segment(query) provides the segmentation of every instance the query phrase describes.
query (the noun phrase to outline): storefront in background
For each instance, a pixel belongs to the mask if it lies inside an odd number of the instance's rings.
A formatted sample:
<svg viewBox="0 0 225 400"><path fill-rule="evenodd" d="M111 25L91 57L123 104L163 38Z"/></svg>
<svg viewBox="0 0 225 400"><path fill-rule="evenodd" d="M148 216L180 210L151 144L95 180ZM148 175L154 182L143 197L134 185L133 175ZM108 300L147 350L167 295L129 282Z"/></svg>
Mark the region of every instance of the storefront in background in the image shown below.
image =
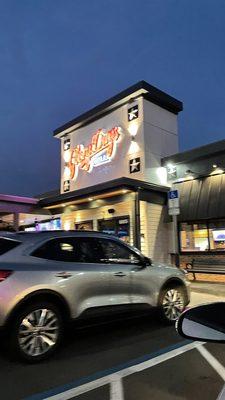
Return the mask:
<svg viewBox="0 0 225 400"><path fill-rule="evenodd" d="M38 220L36 217L34 221L34 222L28 225L22 225L21 228L23 228L24 231L29 232L33 232L37 231L37 232L41 231L45 231L52 230L50 231L56 230L60 230L62 229L61 218L52 218L45 220Z"/></svg>
<svg viewBox="0 0 225 400"><path fill-rule="evenodd" d="M60 194L50 197L41 199L40 205L53 215L60 215L62 228L66 230L97 230L118 236L126 242L138 247L147 255L159 261L169 261L171 252L170 243L170 224L167 220L167 211L166 207L168 186L166 170L161 163L162 158L178 152L178 140L177 115L182 109L182 103L145 82L141 81L91 110L55 130L54 135L61 143L61 171Z"/></svg>
<svg viewBox="0 0 225 400"><path fill-rule="evenodd" d="M172 184L179 190L180 198L180 214L178 217L178 234L179 240L180 262L183 266L193 260L213 261L212 266L216 267L217 260L225 260L225 155L225 140L220 141L185 152L173 155L164 159L162 164L168 169L168 183ZM225 278L210 275L212 276L198 276L198 279L220 280Z"/></svg>

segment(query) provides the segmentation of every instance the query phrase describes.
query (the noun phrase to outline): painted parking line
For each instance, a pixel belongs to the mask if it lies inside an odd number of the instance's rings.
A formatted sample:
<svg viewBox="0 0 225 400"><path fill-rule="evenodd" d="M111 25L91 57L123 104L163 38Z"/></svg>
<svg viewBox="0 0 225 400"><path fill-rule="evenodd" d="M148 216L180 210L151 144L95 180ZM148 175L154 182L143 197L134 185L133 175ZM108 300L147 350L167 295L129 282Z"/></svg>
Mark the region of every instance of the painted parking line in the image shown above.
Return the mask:
<svg viewBox="0 0 225 400"><path fill-rule="evenodd" d="M201 346L196 349L200 352L200 353L211 366L217 373L219 375L220 375L224 382L225 380L225 368L205 347Z"/></svg>
<svg viewBox="0 0 225 400"><path fill-rule="evenodd" d="M90 376L82 378L69 384L59 387L49 391L28 397L26 400L68 400L105 385L110 385L110 395L111 400L123 400L123 395L122 378L137 372L139 372L159 364L193 349L201 347L204 343L196 342L191 342L186 340L176 344L147 355L110 369L98 372Z"/></svg>

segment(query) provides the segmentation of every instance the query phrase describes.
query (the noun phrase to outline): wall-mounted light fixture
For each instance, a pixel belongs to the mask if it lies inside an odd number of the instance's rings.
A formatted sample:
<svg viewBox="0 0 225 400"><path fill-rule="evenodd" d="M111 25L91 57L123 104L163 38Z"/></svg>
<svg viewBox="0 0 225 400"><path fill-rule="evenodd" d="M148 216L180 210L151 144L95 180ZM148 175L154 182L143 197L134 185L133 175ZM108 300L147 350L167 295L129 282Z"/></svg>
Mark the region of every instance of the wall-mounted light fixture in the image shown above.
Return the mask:
<svg viewBox="0 0 225 400"><path fill-rule="evenodd" d="M186 169L185 176L186 180L191 180L195 179L195 178L197 174L191 170L189 168L187 171Z"/></svg>

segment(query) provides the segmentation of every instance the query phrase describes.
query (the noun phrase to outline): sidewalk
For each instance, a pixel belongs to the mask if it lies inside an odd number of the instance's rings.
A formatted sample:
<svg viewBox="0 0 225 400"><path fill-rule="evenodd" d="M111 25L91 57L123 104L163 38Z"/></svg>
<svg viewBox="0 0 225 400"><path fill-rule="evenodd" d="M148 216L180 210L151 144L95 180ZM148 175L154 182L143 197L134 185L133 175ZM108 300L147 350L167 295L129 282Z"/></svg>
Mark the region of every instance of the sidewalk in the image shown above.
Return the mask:
<svg viewBox="0 0 225 400"><path fill-rule="evenodd" d="M213 302L216 302L225 301L225 284L198 282L191 282L191 297L190 306L196 306L202 304Z"/></svg>
<svg viewBox="0 0 225 400"><path fill-rule="evenodd" d="M225 282L224 284L220 283L216 283L200 282L191 282L191 292L200 293L204 293L216 296L223 297L224 295L224 302L225 300Z"/></svg>

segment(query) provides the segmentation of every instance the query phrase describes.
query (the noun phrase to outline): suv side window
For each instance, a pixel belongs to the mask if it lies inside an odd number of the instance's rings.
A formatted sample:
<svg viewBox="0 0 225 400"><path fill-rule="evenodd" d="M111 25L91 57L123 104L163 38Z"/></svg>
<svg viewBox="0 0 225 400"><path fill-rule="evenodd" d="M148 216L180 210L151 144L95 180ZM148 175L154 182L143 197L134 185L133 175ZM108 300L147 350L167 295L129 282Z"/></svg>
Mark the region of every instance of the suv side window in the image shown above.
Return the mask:
<svg viewBox="0 0 225 400"><path fill-rule="evenodd" d="M72 262L76 256L77 250L75 245L76 244L72 242L71 238L58 238L54 239L51 239L46 242L43 244L37 249L32 253L32 256L45 259L51 260Z"/></svg>
<svg viewBox="0 0 225 400"><path fill-rule="evenodd" d="M95 238L83 237L67 237L61 238L51 239L42 245L32 253L32 256L45 259L52 260L67 262L94 263L99 263L101 258L100 251L101 253L101 248L98 242Z"/></svg>
<svg viewBox="0 0 225 400"><path fill-rule="evenodd" d="M108 239L98 239L98 241L101 247L101 257L100 262L102 263L121 264L133 264L140 265L141 263L141 259L137 254L121 243Z"/></svg>

